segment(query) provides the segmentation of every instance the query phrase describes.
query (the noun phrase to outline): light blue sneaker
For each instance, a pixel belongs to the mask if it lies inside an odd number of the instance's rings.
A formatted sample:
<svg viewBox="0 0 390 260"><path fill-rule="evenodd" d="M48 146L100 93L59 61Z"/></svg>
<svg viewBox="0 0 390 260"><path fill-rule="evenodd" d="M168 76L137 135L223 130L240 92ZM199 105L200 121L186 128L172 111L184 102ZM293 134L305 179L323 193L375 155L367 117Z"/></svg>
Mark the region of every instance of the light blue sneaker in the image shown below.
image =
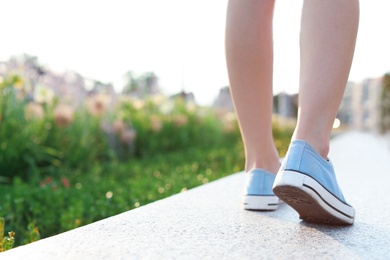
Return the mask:
<svg viewBox="0 0 390 260"><path fill-rule="evenodd" d="M337 224L342 225L354 223L355 211L346 201L338 185L333 167L331 162L322 158L313 147L305 141L301 140L296 140L291 143L284 161L278 173L274 183L273 190L276 195L298 212L300 218L306 221L327 224Z"/></svg>
<svg viewBox="0 0 390 260"><path fill-rule="evenodd" d="M248 210L273 210L277 209L279 198L273 193L272 188L276 175L262 169L255 169L250 172L246 174L246 181L244 191L243 200L244 208Z"/></svg>

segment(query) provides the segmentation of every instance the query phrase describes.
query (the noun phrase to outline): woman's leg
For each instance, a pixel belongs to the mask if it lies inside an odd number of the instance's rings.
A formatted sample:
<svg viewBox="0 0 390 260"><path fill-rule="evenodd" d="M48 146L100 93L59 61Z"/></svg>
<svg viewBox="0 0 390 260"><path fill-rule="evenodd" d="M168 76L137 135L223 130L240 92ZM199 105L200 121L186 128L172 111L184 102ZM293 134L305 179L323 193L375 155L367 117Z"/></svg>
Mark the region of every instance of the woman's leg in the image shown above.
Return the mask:
<svg viewBox="0 0 390 260"><path fill-rule="evenodd" d="M352 206L347 203L338 184L332 164L327 158L329 147L329 141L333 123L341 101L352 61L357 33L359 8L357 0L305 0L302 13L301 36L301 64L298 121L288 152L281 168L275 180L273 188L274 193L297 211L301 219L308 221L329 224L353 224L355 217L355 212Z"/></svg>
<svg viewBox="0 0 390 260"><path fill-rule="evenodd" d="M358 26L359 8L359 0L305 0L302 11L301 32L300 40L301 56L299 100L298 122L292 139L303 139L312 145L322 157L326 158L328 154L330 137L333 123L338 111L341 102L348 77L354 52Z"/></svg>
<svg viewBox="0 0 390 260"><path fill-rule="evenodd" d="M247 172L255 168L261 168L273 173L277 173L279 166L279 159L277 151L273 142L272 131L272 106L273 94L272 89L273 55L272 23L274 4L274 0L229 0L227 15L226 30L226 56L231 92L237 115L245 148L246 160L245 168Z"/></svg>

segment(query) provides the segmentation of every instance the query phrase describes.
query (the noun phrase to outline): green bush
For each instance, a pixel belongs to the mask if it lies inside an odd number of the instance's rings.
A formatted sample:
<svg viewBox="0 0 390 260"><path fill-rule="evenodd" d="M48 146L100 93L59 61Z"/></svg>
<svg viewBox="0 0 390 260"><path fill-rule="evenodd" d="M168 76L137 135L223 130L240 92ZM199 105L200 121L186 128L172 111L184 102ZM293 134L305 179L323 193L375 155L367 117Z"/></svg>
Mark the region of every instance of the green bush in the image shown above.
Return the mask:
<svg viewBox="0 0 390 260"><path fill-rule="evenodd" d="M54 174L62 167L68 167L77 169L88 167L91 163L115 160L127 160L194 147L202 148L219 145L223 142L236 141L227 137L239 138L238 128L234 127L227 131L222 131L227 124L236 125L236 121L218 118L213 110L198 107L193 104L187 104L181 99L172 100L161 96L157 97L152 97L144 101L124 98L109 110L106 101L100 100L101 96L91 97L88 104L80 107L76 110L68 105L61 104L59 99L54 98L49 102L39 103L29 100L27 95L22 96L15 86L19 81L19 77L11 77L0 84L1 107L0 114L0 176L11 179L18 176L25 180L35 174L41 175Z"/></svg>
<svg viewBox="0 0 390 260"><path fill-rule="evenodd" d="M162 98L163 101L146 100L141 108L136 109L133 102L122 102L120 108L122 120L136 131L136 135L133 152L136 157L150 156L155 154L175 151L192 147L204 148L211 146L217 146L221 144L222 140L226 141L225 135L221 132L223 128L223 121L216 117L215 113L210 109L206 109L186 104L182 99L171 100ZM168 111L160 108L162 107L171 107ZM237 139L231 139L233 144ZM236 131L239 129L234 129L230 132Z"/></svg>
<svg viewBox="0 0 390 260"><path fill-rule="evenodd" d="M54 173L61 167L67 166L74 167L81 167L100 159L109 157L109 151L107 142L103 131L100 126L100 121L96 118L89 115L85 109L81 109L75 113L68 125L60 124L56 121L55 114L55 109L59 100L54 100L52 104L45 103L41 104L28 101L27 98L20 97L20 94L14 86L15 82L7 80L0 84L1 109L0 114L0 176L10 179L17 177L27 179L29 176L37 173L41 175ZM16 78L11 78L15 81Z"/></svg>

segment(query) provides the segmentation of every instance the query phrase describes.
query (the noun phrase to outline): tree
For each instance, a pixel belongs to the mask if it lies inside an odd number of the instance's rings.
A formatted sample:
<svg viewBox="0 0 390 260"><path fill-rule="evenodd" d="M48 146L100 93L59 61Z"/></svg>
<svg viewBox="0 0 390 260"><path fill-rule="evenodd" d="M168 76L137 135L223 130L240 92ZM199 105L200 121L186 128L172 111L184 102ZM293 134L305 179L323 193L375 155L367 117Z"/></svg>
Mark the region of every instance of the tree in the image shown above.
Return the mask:
<svg viewBox="0 0 390 260"><path fill-rule="evenodd" d="M383 76L382 86L381 99L381 105L380 103L381 109L381 131L384 133L390 130L390 73L388 73Z"/></svg>

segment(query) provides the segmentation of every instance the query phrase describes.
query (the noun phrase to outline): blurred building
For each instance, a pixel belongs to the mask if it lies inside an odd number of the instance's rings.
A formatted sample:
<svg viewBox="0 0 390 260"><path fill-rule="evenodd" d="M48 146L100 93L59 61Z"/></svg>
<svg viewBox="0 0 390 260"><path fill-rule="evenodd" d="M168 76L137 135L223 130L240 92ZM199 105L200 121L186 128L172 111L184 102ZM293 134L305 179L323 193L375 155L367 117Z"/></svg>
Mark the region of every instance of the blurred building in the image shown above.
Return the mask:
<svg viewBox="0 0 390 260"><path fill-rule="evenodd" d="M25 85L25 90L28 92L27 95L31 100L35 100L34 94L37 88L47 89L51 92L63 102L76 107L83 104L87 96L93 96L99 94L103 94L108 96L114 101L116 94L112 84L107 84L94 80L85 78L79 74L73 71L57 72L51 70L40 65L36 57L27 55L13 56L8 61L0 62L0 76L13 75L19 75L23 80L23 85ZM153 88L156 81L152 81L151 84Z"/></svg>
<svg viewBox="0 0 390 260"><path fill-rule="evenodd" d="M213 104L213 108L218 110L221 111L228 112L232 112L234 111L234 107L232 99L230 92L230 90L228 86L221 88L218 95L215 100Z"/></svg>
<svg viewBox="0 0 390 260"><path fill-rule="evenodd" d="M293 118L293 119L297 118L298 108L298 94L288 94L284 92L274 96L273 109L273 113L285 118Z"/></svg>
<svg viewBox="0 0 390 260"><path fill-rule="evenodd" d="M195 101L195 97L193 93L191 92L185 92L184 90L176 94L170 96L169 98L173 100L174 100L178 98L182 99L186 103L196 103Z"/></svg>
<svg viewBox="0 0 390 260"><path fill-rule="evenodd" d="M379 132L380 126L380 98L382 87L382 82L383 78L367 79L359 83L348 82L346 88L340 108L337 116L340 120L342 126L351 129L357 130Z"/></svg>
<svg viewBox="0 0 390 260"><path fill-rule="evenodd" d="M298 94L288 94L284 92L278 94L273 97L273 113L285 118L291 118L295 119L297 117L298 101ZM217 97L214 102L213 107L215 109L222 112L234 112L234 106L230 92L229 86L220 89L219 95Z"/></svg>
<svg viewBox="0 0 390 260"><path fill-rule="evenodd" d="M85 84L84 79L80 74L73 72L68 71L63 73L56 73L48 71L39 78L39 83L53 90L56 95L66 102L75 105L80 105L84 100L87 95L87 92L85 88Z"/></svg>

